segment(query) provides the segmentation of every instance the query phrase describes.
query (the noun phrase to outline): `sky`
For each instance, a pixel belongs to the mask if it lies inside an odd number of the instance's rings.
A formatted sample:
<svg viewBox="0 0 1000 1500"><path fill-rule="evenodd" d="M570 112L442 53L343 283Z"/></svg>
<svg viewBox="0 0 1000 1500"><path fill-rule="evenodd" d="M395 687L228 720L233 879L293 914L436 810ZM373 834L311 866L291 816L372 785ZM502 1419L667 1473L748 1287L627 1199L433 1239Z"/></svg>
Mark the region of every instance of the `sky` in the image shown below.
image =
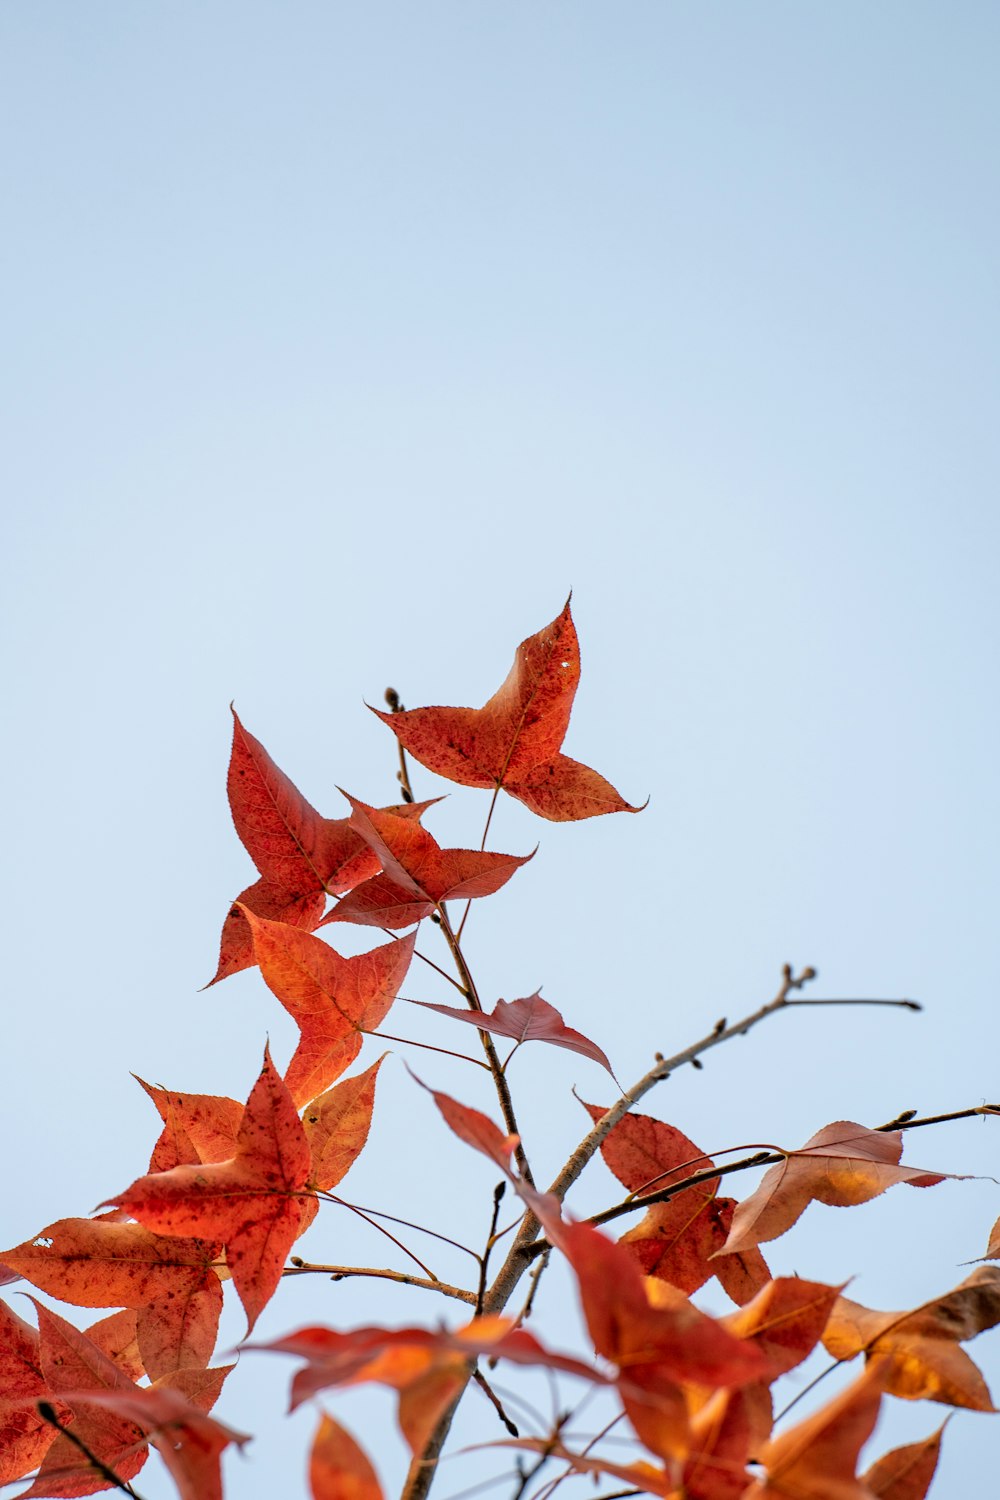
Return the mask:
<svg viewBox="0 0 1000 1500"><path fill-rule="evenodd" d="M482 704L503 678L517 643L555 618L572 588L584 670L566 748L647 808L641 815L550 826L502 798L490 843L536 859L469 918L470 963L490 1000L537 989L607 1050L621 1079L774 995L783 962L817 967L816 997L916 997L925 1011L832 1008L778 1018L674 1078L645 1104L711 1151L747 1141L797 1145L829 1121L957 1110L997 1099L997 888L998 224L997 9L990 4L568 4L120 3L9 2L0 8L0 340L6 824L2 1245L93 1207L144 1172L155 1121L129 1071L170 1087L247 1097L266 1040L287 1061L295 1029L254 972L207 991L227 904L253 877L225 806L230 705L322 813L343 816L339 786L374 804L395 796L393 741L366 709L392 683L407 704ZM977 1119L914 1134L904 1160L977 1179L893 1193L848 1215L817 1207L768 1253L774 1271L851 1284L854 1298L880 1308L915 1306L962 1280L1000 1211L998 1126ZM479 1243L493 1177L440 1132L397 1047L386 1063L371 1144L345 1186L366 1202ZM226 1466L231 1496L300 1495L313 1413L284 1418L288 1362L247 1353L218 1410L256 1443ZM610 1104L610 1081L585 1059L536 1047L514 1063L525 1139L552 1174L583 1132L582 1098ZM271 1338L303 1323L434 1320L439 1308L396 1287L301 1278L283 1287L256 1331ZM960 1413L946 1434L937 1494L965 1493L1000 1452L989 1418ZM328 1404L376 1450L389 1494L402 1470L386 1397L354 1394ZM485 795L458 789L427 821L443 844L478 844ZM555 1276L535 1331L582 1354L588 1347L570 1289ZM943 1409L894 1402L868 1454L931 1432ZM317 1260L385 1253L335 1217L304 1241ZM468 1067L422 1052L420 1076L488 1110ZM615 1183L598 1163L571 1206L586 1214L609 1203ZM490 1459L455 1460L438 1493L453 1495ZM971 1350L998 1388L1000 1352L988 1333ZM152 1465L139 1484L147 1500L172 1493ZM423 975L410 974L413 999L444 999ZM449 789L416 769L418 797ZM500 1435L479 1412L470 1441Z"/></svg>

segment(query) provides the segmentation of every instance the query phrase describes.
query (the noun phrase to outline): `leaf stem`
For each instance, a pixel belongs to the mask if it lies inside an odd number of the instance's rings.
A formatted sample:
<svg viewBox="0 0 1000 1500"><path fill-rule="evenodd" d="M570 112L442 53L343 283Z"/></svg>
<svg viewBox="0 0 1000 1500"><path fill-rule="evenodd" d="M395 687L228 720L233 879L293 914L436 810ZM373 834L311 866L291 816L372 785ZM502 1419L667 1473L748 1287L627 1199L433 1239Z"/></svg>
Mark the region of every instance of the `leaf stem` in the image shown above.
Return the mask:
<svg viewBox="0 0 1000 1500"><path fill-rule="evenodd" d="M402 1225L455 1248L470 1256L478 1262L480 1257L477 1251L439 1232L422 1225L391 1214L385 1211L359 1207L330 1193L324 1193L319 1195L357 1212Z"/></svg>

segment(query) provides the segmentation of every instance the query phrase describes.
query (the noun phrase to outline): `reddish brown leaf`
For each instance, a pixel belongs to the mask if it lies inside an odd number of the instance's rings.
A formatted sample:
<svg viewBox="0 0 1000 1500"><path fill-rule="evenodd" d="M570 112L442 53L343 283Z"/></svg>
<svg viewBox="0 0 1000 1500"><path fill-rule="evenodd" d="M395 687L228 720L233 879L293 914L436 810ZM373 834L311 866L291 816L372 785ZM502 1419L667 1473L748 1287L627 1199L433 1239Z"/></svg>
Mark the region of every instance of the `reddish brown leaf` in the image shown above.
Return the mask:
<svg viewBox="0 0 1000 1500"><path fill-rule="evenodd" d="M622 1237L620 1243L626 1245L643 1272L691 1294L715 1275L735 1302L745 1303L771 1278L766 1264L757 1249L713 1260L727 1239L735 1205L732 1199L716 1197L719 1179L714 1177L691 1187L665 1202L651 1205L643 1219ZM714 1163L681 1130L649 1116L630 1111L602 1142L601 1153L608 1167L631 1193L655 1192L713 1167ZM605 1109L584 1104L595 1123L606 1113Z"/></svg>
<svg viewBox="0 0 1000 1500"><path fill-rule="evenodd" d="M519 1139L516 1135L505 1135L488 1116L479 1111L460 1103L445 1093L431 1089L410 1071L416 1081L431 1094L444 1120L455 1135L465 1143L494 1161L508 1176L510 1157Z"/></svg>
<svg viewBox="0 0 1000 1500"><path fill-rule="evenodd" d="M396 928L406 926L425 917L441 902L451 899L469 900L489 895L500 889L520 866L534 858L459 849L443 849L417 822L369 806L345 794L352 805L351 827L365 840L382 866L383 874L354 888L326 918L327 923L345 921Z"/></svg>
<svg viewBox="0 0 1000 1500"><path fill-rule="evenodd" d="M944 1428L944 1424L936 1432L923 1441L899 1447L882 1456L863 1476L863 1482L872 1495L881 1500L924 1500L936 1470Z"/></svg>
<svg viewBox="0 0 1000 1500"><path fill-rule="evenodd" d="M870 1490L855 1474L859 1452L875 1428L881 1397L879 1387L863 1376L813 1415L773 1439L757 1456L767 1471L765 1479L755 1482L744 1493L743 1500L827 1500L871 1500Z"/></svg>
<svg viewBox="0 0 1000 1500"><path fill-rule="evenodd" d="M581 1033L565 1025L562 1015L536 992L532 996L510 1002L499 999L492 1013L472 1012L466 1009L428 1002L411 1002L497 1035L513 1039L518 1045L535 1040L547 1042L576 1052L598 1063L614 1076L606 1054L593 1042Z"/></svg>
<svg viewBox="0 0 1000 1500"><path fill-rule="evenodd" d="M303 1124L311 1155L310 1182L321 1191L329 1191L341 1181L366 1144L373 1110L377 1075L385 1055L361 1074L344 1080L311 1102L303 1115Z"/></svg>
<svg viewBox="0 0 1000 1500"><path fill-rule="evenodd" d="M810 1282L794 1276L771 1280L750 1303L722 1320L725 1326L737 1336L753 1341L766 1356L769 1366L769 1380L788 1372L804 1360L820 1340L840 1292L840 1287Z"/></svg>
<svg viewBox="0 0 1000 1500"><path fill-rule="evenodd" d="M601 775L560 753L580 674L579 646L568 603L555 622L520 644L507 680L482 709L430 707L387 714L372 710L395 733L403 746L429 769L459 784L482 788L502 788L538 814L553 821L573 820L616 811L635 811Z"/></svg>
<svg viewBox="0 0 1000 1500"><path fill-rule="evenodd" d="M236 1154L224 1162L182 1166L143 1177L108 1202L116 1203L155 1233L180 1237L197 1231L225 1242L227 1262L251 1328L277 1286L288 1250L303 1227L304 1190L310 1167L309 1147L291 1096L266 1051L264 1066L247 1103L239 1131Z"/></svg>
<svg viewBox="0 0 1000 1500"><path fill-rule="evenodd" d="M834 1358L848 1360L863 1351L881 1388L904 1399L927 1399L983 1411L993 1411L991 1396L979 1369L958 1345L1000 1322L1000 1268L981 1266L952 1291L909 1312L876 1312L842 1297L836 1302L822 1341Z"/></svg>
<svg viewBox="0 0 1000 1500"><path fill-rule="evenodd" d="M207 1365L213 1352L222 1304L222 1286L213 1264L221 1258L222 1244L199 1239L162 1237L135 1223L114 1223L76 1218L58 1221L40 1232L38 1236L6 1252L8 1261L34 1286L71 1304L88 1307L128 1307L138 1311L137 1335L143 1364L151 1379L187 1365Z"/></svg>
<svg viewBox="0 0 1000 1500"><path fill-rule="evenodd" d="M770 1168L752 1196L739 1204L723 1252L732 1253L783 1235L795 1223L811 1200L838 1207L865 1203L899 1181L923 1188L942 1182L946 1175L898 1165L902 1150L902 1132L876 1132L854 1122L838 1121L824 1127L799 1150L787 1153L784 1161Z"/></svg>
<svg viewBox="0 0 1000 1500"><path fill-rule="evenodd" d="M264 981L300 1027L300 1040L284 1079L298 1107L313 1099L351 1065L361 1049L363 1032L377 1029L389 1011L411 961L416 934L384 944L369 952L344 959L323 940L280 923L262 920L248 911L247 919L252 931L256 955Z"/></svg>
<svg viewBox="0 0 1000 1500"><path fill-rule="evenodd" d="M347 1431L323 1413L311 1452L309 1464L309 1478L312 1500L383 1500L381 1487L367 1456Z"/></svg>

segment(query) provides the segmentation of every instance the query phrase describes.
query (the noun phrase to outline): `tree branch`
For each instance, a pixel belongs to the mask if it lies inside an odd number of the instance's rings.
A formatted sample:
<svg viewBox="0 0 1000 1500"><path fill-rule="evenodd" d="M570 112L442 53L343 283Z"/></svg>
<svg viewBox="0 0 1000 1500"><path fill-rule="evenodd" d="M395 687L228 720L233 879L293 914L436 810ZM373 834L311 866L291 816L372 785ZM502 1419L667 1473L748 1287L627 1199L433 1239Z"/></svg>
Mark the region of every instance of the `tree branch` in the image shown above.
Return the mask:
<svg viewBox="0 0 1000 1500"><path fill-rule="evenodd" d="M329 1274L332 1280L337 1281L353 1277L362 1277L386 1279L401 1284L431 1290L473 1306L477 1300L474 1293L436 1280L432 1280L385 1268L359 1267L340 1265L309 1263L298 1257L291 1257L291 1265L283 1270L282 1276L291 1276L309 1274Z"/></svg>

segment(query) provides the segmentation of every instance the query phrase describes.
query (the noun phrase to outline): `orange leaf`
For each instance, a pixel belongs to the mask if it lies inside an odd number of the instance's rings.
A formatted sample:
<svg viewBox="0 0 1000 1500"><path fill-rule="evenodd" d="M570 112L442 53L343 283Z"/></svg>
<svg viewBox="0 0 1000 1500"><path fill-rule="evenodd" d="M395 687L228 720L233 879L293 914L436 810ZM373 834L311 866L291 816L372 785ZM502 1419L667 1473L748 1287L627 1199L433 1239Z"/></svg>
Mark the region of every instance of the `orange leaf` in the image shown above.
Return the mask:
<svg viewBox="0 0 1000 1500"><path fill-rule="evenodd" d="M755 1384L739 1389L720 1390L714 1393L692 1419L691 1452L683 1468L683 1493L686 1500L740 1500L748 1482L746 1466L769 1435L771 1426L770 1395L765 1386Z"/></svg>
<svg viewBox="0 0 1000 1500"><path fill-rule="evenodd" d="M766 1470L766 1478L754 1483L744 1492L743 1500L766 1500L766 1496L782 1500L871 1500L871 1492L855 1474L860 1450L875 1428L881 1397L879 1387L863 1376L814 1414L772 1440L757 1456Z"/></svg>
<svg viewBox="0 0 1000 1500"><path fill-rule="evenodd" d="M924 1500L936 1470L944 1428L944 1424L935 1433L922 1441L897 1448L882 1456L863 1476L863 1481L870 1492L880 1500Z"/></svg>
<svg viewBox="0 0 1000 1500"><path fill-rule="evenodd" d="M312 1500L383 1500L381 1487L369 1460L350 1434L324 1413L312 1446L309 1464L309 1477Z"/></svg>
<svg viewBox="0 0 1000 1500"><path fill-rule="evenodd" d="M372 1116L377 1075L384 1059L384 1055L362 1074L343 1080L309 1104L303 1117L303 1124L311 1155L310 1182L321 1191L329 1191L341 1181L366 1144Z"/></svg>
<svg viewBox="0 0 1000 1500"><path fill-rule="evenodd" d="M770 1369L769 1378L786 1373L804 1360L820 1340L840 1292L839 1287L809 1282L795 1276L771 1280L751 1302L722 1321L733 1334L753 1341L767 1357Z"/></svg>
<svg viewBox="0 0 1000 1500"><path fill-rule="evenodd" d="M244 1105L226 1097L172 1092L151 1085L136 1076L137 1081L151 1099L164 1124L164 1129L154 1148L149 1167L150 1172L166 1171L178 1165L225 1160L234 1153L244 1110Z"/></svg>
<svg viewBox="0 0 1000 1500"><path fill-rule="evenodd" d="M507 883L518 868L533 858L459 849L442 849L428 832L411 819L370 807L345 793L353 808L350 825L369 844L384 873L355 887L325 919L325 923L345 921L395 928L418 922L446 899L477 899L494 893Z"/></svg>
<svg viewBox="0 0 1000 1500"><path fill-rule="evenodd" d="M770 1168L753 1194L737 1206L729 1236L721 1253L732 1253L781 1236L796 1222L810 1201L816 1200L835 1207L865 1203L899 1181L924 1188L942 1182L946 1175L898 1165L902 1150L902 1132L876 1132L854 1122L838 1121L824 1127L799 1150L786 1153L784 1161Z"/></svg>
<svg viewBox="0 0 1000 1500"><path fill-rule="evenodd" d="M396 735L406 749L431 770L459 784L482 788L502 788L540 815L554 821L574 820L617 811L635 811L601 775L560 753L580 675L579 646L568 603L553 623L521 643L506 681L482 709L431 707L388 713L372 710Z"/></svg>
<svg viewBox="0 0 1000 1500"><path fill-rule="evenodd" d="M114 1223L76 1218L58 1221L40 1232L38 1236L6 1252L8 1262L36 1287L71 1304L88 1307L127 1307L138 1311L137 1335L143 1364L151 1379L187 1365L207 1365L213 1352L222 1304L222 1287L213 1263L221 1256L222 1245L199 1239L162 1237L135 1223Z"/></svg>
<svg viewBox="0 0 1000 1500"><path fill-rule="evenodd" d="M302 1229L311 1153L290 1093L265 1052L264 1067L249 1098L240 1127L235 1155L224 1162L182 1166L143 1177L108 1202L119 1205L155 1233L182 1237L196 1231L222 1240L235 1285L246 1312L250 1329L278 1285L288 1250Z"/></svg>
<svg viewBox="0 0 1000 1500"><path fill-rule="evenodd" d="M256 956L265 982L299 1026L301 1037L284 1079L298 1107L313 1099L347 1069L361 1050L363 1031L377 1029L390 1009L410 964L416 934L384 944L369 952L344 959L323 940L280 923L267 921L245 912L251 930Z"/></svg>
<svg viewBox="0 0 1000 1500"><path fill-rule="evenodd" d="M845 1360L864 1352L873 1369L873 1375L887 1392L906 1399L927 1399L982 1411L993 1411L990 1393L977 1366L958 1346L962 1342L1000 1323L1000 1268L981 1266L952 1291L909 1312L876 1312L842 1297L838 1300L822 1340L826 1348L836 1358Z"/></svg>

